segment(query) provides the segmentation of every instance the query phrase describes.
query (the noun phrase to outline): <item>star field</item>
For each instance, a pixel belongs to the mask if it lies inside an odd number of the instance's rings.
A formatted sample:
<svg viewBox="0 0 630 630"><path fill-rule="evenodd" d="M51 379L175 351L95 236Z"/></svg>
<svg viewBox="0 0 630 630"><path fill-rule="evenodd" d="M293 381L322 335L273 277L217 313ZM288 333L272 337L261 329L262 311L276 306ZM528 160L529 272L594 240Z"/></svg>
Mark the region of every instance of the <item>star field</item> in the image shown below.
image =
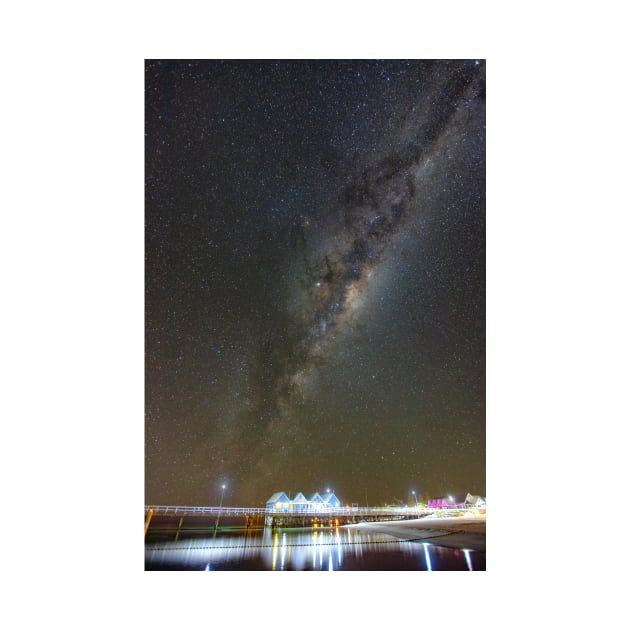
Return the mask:
<svg viewBox="0 0 630 630"><path fill-rule="evenodd" d="M257 506L277 490L310 492L331 487L343 503L406 500L413 488L420 498L466 491L485 496L485 63L481 60L441 61L146 61L145 74L145 393L145 474L146 504L217 505L221 484L226 483L225 503Z"/></svg>

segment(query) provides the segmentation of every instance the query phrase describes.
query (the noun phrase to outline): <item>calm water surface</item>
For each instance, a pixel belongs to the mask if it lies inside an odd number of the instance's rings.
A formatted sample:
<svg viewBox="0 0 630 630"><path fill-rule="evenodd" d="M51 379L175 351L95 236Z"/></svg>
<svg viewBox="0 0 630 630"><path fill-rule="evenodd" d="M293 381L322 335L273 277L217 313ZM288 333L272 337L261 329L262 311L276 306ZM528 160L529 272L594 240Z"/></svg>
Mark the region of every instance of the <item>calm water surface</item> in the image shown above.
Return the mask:
<svg viewBox="0 0 630 630"><path fill-rule="evenodd" d="M244 570L311 571L365 570L448 571L456 570L469 571L485 571L485 552L452 549L427 543L400 541L384 534L366 532L340 527L339 528L260 530L240 532L218 530L216 537L194 538L169 542L149 542L145 544L145 570L186 570L201 571Z"/></svg>

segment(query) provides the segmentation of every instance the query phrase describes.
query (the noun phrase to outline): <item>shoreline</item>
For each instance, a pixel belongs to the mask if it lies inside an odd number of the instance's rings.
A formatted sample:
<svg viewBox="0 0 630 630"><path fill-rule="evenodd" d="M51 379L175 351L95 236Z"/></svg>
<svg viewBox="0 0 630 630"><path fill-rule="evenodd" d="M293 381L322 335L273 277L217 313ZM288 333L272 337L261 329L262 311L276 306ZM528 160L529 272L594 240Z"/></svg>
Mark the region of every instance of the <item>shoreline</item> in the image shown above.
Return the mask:
<svg viewBox="0 0 630 630"><path fill-rule="evenodd" d="M410 542L425 542L440 546L486 552L486 515L475 516L438 518L432 517L402 521L368 522L341 526L347 528L377 532Z"/></svg>

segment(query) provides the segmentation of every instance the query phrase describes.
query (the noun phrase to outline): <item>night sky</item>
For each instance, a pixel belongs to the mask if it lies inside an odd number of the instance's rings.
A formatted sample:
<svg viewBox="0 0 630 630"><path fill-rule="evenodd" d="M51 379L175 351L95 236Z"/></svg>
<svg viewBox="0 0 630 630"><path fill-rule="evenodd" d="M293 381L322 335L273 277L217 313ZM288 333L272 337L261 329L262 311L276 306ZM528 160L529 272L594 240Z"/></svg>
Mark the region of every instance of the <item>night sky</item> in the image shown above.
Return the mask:
<svg viewBox="0 0 630 630"><path fill-rule="evenodd" d="M332 488L343 503L407 501L413 489L422 498L457 493L486 494L485 403L485 61L371 61L146 61L145 68L145 504L218 505L222 484L226 484L224 505L260 505L275 491L312 493Z"/></svg>

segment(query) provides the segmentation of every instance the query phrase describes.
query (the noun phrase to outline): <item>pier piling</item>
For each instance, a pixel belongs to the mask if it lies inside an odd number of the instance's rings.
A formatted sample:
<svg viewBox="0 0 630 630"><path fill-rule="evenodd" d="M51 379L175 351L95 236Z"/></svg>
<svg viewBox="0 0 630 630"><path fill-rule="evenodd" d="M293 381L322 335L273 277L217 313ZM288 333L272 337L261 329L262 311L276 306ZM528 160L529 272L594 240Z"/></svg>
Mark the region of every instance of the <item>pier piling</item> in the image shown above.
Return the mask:
<svg viewBox="0 0 630 630"><path fill-rule="evenodd" d="M178 527L175 538L175 541L178 541L179 536L184 517L182 516L179 521Z"/></svg>
<svg viewBox="0 0 630 630"><path fill-rule="evenodd" d="M145 519L145 523L144 534L146 537L146 534L148 530L150 522L154 513L154 509L150 508L147 513Z"/></svg>

